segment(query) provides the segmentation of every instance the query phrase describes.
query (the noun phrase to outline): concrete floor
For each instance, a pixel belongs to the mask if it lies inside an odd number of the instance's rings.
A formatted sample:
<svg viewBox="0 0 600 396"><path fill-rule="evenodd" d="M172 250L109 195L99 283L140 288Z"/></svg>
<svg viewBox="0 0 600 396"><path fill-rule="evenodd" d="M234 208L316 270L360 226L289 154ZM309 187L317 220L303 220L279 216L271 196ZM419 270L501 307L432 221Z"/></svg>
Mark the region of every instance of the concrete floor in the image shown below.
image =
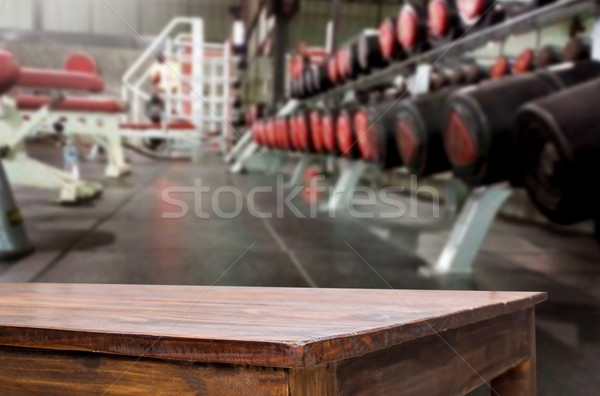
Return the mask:
<svg viewBox="0 0 600 396"><path fill-rule="evenodd" d="M163 213L173 213L177 208L163 200L161 192L170 187L192 186L197 178L207 187L235 186L245 199L252 186L275 186L275 176L253 174L230 175L219 158L208 156L198 164L158 162L130 155L135 174L121 181L108 181L102 199L85 206L65 207L52 203L50 193L28 189L15 189L15 194L25 218L30 238L37 248L35 253L16 262L0 262L0 282L56 282L113 283L333 287L511 290L541 290L549 292L549 301L537 307L537 327L539 391L543 395L588 395L597 393L600 383L597 367L600 362L600 287L600 249L595 241L585 236L500 220L496 221L476 261L472 275L424 278L416 270L425 262L413 252L379 236L372 229L373 223L344 218L332 219L322 214L313 219L299 219L286 209L282 218L258 219L244 210L235 219L199 218L194 212L194 194L182 192L170 195L187 203L192 209L188 215L178 219L164 219ZM447 232L422 235L419 249L431 257L439 250ZM256 194L256 210L275 211L276 194ZM99 178L103 167L95 163L82 164L83 175ZM233 195L225 193L219 203L224 213L235 209ZM61 156L56 149L45 148L37 154L52 161ZM308 211L303 194L295 201L301 210ZM211 202L204 198L197 206L208 210Z"/></svg>

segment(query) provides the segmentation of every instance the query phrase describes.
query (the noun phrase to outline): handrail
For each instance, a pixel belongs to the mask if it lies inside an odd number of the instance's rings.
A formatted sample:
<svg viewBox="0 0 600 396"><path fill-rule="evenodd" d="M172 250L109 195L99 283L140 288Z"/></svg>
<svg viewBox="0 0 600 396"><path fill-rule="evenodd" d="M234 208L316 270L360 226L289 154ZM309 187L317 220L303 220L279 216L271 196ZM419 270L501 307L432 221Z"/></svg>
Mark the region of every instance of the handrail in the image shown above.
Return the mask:
<svg viewBox="0 0 600 396"><path fill-rule="evenodd" d="M144 63L148 61L152 55L155 55L157 50L163 43L172 31L177 25L187 23L191 24L196 18L182 17L177 17L172 20L159 34L127 71L122 78L123 84L128 83L130 78L138 72Z"/></svg>

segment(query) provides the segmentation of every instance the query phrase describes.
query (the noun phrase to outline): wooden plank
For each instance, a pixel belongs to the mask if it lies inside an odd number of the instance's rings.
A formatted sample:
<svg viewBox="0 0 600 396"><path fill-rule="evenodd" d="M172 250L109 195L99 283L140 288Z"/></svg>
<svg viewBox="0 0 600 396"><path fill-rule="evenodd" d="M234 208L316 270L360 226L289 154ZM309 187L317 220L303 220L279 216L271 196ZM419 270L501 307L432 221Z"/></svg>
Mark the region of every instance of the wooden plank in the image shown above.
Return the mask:
<svg viewBox="0 0 600 396"><path fill-rule="evenodd" d="M47 396L54 395L159 395L208 395L231 396L247 395L260 396L288 396L288 374L285 369L267 368L199 363L167 361L143 358L139 361L135 358L84 352L69 352L0 347L0 394L13 396L38 394Z"/></svg>
<svg viewBox="0 0 600 396"><path fill-rule="evenodd" d="M440 334L446 342L435 335L416 340L339 363L336 376L338 394L349 395L372 395L393 394L414 395L463 395L484 384L483 380L488 382L525 361L531 361L531 337L533 318L533 309L498 317L462 328L449 330ZM502 395L519 395L523 393L505 392L497 392Z"/></svg>
<svg viewBox="0 0 600 396"><path fill-rule="evenodd" d="M270 367L310 367L366 354L418 338L526 309L545 299L545 293L507 292L275 288L120 285L34 284L1 284L0 289L0 345L60 350L89 351L131 356L140 356L217 363L242 364Z"/></svg>

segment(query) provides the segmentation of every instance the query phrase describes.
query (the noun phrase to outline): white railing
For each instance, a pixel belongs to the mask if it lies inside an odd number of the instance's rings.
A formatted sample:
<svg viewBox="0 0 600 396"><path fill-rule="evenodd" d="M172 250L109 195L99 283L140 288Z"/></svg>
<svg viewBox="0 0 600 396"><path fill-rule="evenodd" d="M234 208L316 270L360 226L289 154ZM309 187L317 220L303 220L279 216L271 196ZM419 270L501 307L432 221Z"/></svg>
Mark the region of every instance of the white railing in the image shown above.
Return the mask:
<svg viewBox="0 0 600 396"><path fill-rule="evenodd" d="M204 41L203 19L180 17L171 21L125 73L122 79L122 99L131 106L124 121L138 123L145 121L144 104L151 98L148 70L159 55L163 55L167 62L171 60L182 66L180 71L181 83L180 89L176 93L167 92L162 95L165 103L165 123L175 119L188 121L196 126L198 133L219 132L220 136L219 147L224 152L227 148L226 143L230 133L232 93L231 84L233 80L232 72L234 59L228 42L222 43L208 43Z"/></svg>

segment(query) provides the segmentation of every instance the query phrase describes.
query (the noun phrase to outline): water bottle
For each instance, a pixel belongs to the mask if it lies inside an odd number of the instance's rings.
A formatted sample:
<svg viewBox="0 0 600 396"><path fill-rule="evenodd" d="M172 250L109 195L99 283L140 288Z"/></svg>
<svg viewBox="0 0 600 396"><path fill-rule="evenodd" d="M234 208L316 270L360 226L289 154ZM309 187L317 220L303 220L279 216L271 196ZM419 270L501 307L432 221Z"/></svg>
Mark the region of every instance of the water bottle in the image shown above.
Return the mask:
<svg viewBox="0 0 600 396"><path fill-rule="evenodd" d="M74 179L78 180L80 176L78 161L78 153L77 148L73 139L68 139L65 144L63 151L64 170L71 175Z"/></svg>

